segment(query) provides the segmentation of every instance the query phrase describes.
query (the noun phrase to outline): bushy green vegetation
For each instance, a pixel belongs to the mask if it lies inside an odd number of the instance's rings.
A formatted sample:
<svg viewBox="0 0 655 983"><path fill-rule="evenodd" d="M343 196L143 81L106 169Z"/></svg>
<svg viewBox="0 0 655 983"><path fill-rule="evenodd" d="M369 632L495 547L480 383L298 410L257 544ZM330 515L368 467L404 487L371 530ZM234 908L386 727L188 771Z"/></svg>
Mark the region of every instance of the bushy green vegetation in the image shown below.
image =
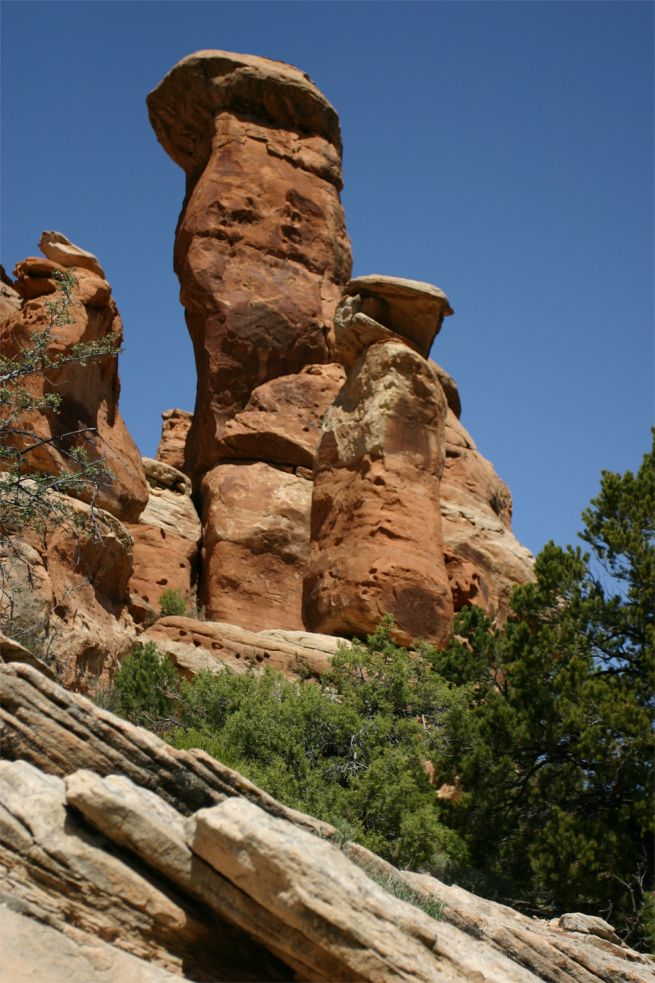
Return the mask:
<svg viewBox="0 0 655 983"><path fill-rule="evenodd" d="M644 946L652 918L653 664L655 542L655 453L651 450L637 474L603 474L600 493L585 512L583 539L591 549L591 558L577 549L547 545L536 561L537 582L515 590L510 621L500 630L477 608L464 609L455 621L453 642L442 652L423 645L413 654L392 643L388 622L367 640L339 653L321 683L292 683L269 669L261 675L201 674L190 682L175 682L173 668L150 651L125 661L116 681L126 715L151 727L156 716L167 724L167 736L177 747L201 747L243 773L283 801L326 820L398 866L426 870L543 917L575 909L606 916L636 945ZM457 784L463 789L460 801L438 799L436 791L442 783ZM435 784L429 782L425 764L429 762Z"/></svg>
<svg viewBox="0 0 655 983"><path fill-rule="evenodd" d="M162 617L171 616L184 616L187 612L187 604L183 596L175 589L168 588L161 592L159 601L160 607L160 612Z"/></svg>

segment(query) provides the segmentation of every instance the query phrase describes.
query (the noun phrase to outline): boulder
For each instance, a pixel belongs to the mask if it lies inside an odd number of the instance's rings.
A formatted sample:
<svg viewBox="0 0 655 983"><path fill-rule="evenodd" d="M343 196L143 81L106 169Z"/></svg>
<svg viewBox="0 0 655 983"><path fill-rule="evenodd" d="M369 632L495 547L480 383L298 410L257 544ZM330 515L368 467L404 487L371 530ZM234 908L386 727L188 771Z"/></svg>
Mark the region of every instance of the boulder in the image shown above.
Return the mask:
<svg viewBox="0 0 655 983"><path fill-rule="evenodd" d="M287 629L305 628L302 617L303 578L309 547L309 520L312 490L311 482L287 468L256 462L218 465L202 477L200 485L203 537L199 600L208 618L239 625L252 631L276 626Z"/></svg>
<svg viewBox="0 0 655 983"><path fill-rule="evenodd" d="M162 412L162 432L156 455L156 459L170 465L179 470L184 471L185 450L188 433L192 423L192 413L179 409L173 409Z"/></svg>
<svg viewBox="0 0 655 983"><path fill-rule="evenodd" d="M91 253L74 244L62 233L54 231L43 231L39 241L39 248L48 259L66 268L86 269L96 274L101 278L105 280L105 273L97 258Z"/></svg>
<svg viewBox="0 0 655 983"><path fill-rule="evenodd" d="M74 448L84 449L91 461L103 461L109 473L95 495L95 503L124 522L136 521L147 500L147 489L139 452L118 411L120 387L116 355L109 354L83 362L75 359L25 379L24 383L33 399L55 394L61 397L60 406L24 412L15 427L28 432L29 436L16 437L13 442L22 451L35 445L24 457L25 472L59 474L76 468L69 455ZM3 325L0 338L3 354L12 355L30 343L32 334L50 328L51 339L47 353L51 358L68 357L79 343L101 342L111 336L118 347L122 340L122 324L108 283L97 273L84 268L75 269L72 302L65 312L69 320L53 326L49 305L59 286L52 273L67 269L55 261L29 258L18 264L16 288L24 299L23 305ZM79 497L88 498L90 489L84 485L78 490Z"/></svg>
<svg viewBox="0 0 655 983"><path fill-rule="evenodd" d="M446 401L437 374L429 362L399 339L375 342L351 368L345 385L326 415L315 462L311 520L311 550L306 573L303 609L306 626L312 630L349 636L370 634L387 612L394 617L396 638L405 645L418 637L440 644L449 637L453 608L443 557L439 488L442 471Z"/></svg>
<svg viewBox="0 0 655 983"><path fill-rule="evenodd" d="M127 529L112 515L72 498L50 492L48 497L57 501L41 534L26 530L3 541L0 551L0 560L6 592L0 601L0 619L5 633L23 645L62 682L71 688L88 691L107 681L120 659L129 652L135 641L136 629L128 611L128 584L132 569L132 539Z"/></svg>
<svg viewBox="0 0 655 983"><path fill-rule="evenodd" d="M412 280L375 274L354 278L344 288L344 298L356 298L356 305L350 306L356 325L359 320L363 330L367 322L370 330L372 321L403 337L427 359L434 339L441 329L444 317L453 314L448 298L441 289L431 284ZM363 351L369 341L361 346Z"/></svg>
<svg viewBox="0 0 655 983"><path fill-rule="evenodd" d="M323 365L309 365L298 374L281 376L254 389L246 407L226 423L217 444L218 453L224 459L257 460L278 464L312 468L315 452L320 436L322 419L345 381L345 373L341 365L330 363Z"/></svg>
<svg viewBox="0 0 655 983"><path fill-rule="evenodd" d="M341 185L341 146L337 113L304 73L279 61L218 51L201 51L180 61L148 97L150 120L163 147L187 173L187 192L176 235L175 265L195 354L198 377L196 407L187 445L187 470L195 474L209 470L219 459L218 442L227 421L246 407L255 388L278 376L298 373L304 366L331 361L329 338L334 311L351 269L350 249L339 196Z"/></svg>

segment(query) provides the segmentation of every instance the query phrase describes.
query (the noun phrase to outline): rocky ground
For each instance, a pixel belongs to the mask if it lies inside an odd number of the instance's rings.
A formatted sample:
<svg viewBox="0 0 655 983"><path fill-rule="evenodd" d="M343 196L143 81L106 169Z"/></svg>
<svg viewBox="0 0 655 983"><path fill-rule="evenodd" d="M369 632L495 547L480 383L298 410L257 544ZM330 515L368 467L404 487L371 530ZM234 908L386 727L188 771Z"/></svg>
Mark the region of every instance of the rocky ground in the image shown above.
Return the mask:
<svg viewBox="0 0 655 983"><path fill-rule="evenodd" d="M445 981L646 983L655 980L652 961L622 946L607 923L584 915L566 915L551 924L532 919L425 875L399 872L366 850L351 843L337 845L333 827L286 808L233 771L199 751L179 751L56 684L34 667L15 661L0 666L0 904L3 979L14 981L36 979L49 983L187 980ZM438 920L415 904L442 906ZM388 888L413 900L398 899Z"/></svg>

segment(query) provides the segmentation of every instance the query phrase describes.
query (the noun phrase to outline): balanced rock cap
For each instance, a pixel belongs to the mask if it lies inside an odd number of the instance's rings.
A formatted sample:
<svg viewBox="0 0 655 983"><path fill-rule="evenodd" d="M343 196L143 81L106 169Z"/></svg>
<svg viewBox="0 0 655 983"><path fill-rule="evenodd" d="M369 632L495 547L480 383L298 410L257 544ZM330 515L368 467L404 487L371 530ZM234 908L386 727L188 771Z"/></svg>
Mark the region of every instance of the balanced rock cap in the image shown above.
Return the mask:
<svg viewBox="0 0 655 983"><path fill-rule="evenodd" d="M359 296L363 313L397 334L408 339L426 358L445 317L454 314L446 295L441 289L429 283L375 274L355 278L346 285L343 292L344 296Z"/></svg>
<svg viewBox="0 0 655 983"><path fill-rule="evenodd" d="M193 173L205 165L210 156L215 117L222 112L230 112L238 116L242 114L255 122L300 132L305 135L325 137L341 154L341 138L337 113L325 97L304 72L286 63L256 56L215 50L203 50L187 56L175 65L147 98L150 120L159 141L170 156L188 173Z"/></svg>
<svg viewBox="0 0 655 983"><path fill-rule="evenodd" d="M74 244L62 233L55 231L43 231L39 241L39 248L48 259L66 268L75 267L88 270L105 279L105 273L96 256L90 252Z"/></svg>

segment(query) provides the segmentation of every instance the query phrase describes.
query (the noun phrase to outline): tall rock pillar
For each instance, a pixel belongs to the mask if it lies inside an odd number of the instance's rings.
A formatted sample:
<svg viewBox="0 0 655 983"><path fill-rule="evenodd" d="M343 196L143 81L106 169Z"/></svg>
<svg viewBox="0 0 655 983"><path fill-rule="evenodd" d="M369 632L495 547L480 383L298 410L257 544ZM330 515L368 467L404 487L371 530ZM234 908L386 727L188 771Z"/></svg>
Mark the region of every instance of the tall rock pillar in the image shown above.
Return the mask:
<svg viewBox="0 0 655 983"><path fill-rule="evenodd" d="M421 638L440 644L449 636L453 611L452 598L445 567L440 508L440 481L444 463L446 400L435 365L426 359L432 342L446 314L452 313L446 295L431 285L386 277L363 277L351 282L337 311L335 325L338 350L348 373L345 385L326 414L314 466L310 555L305 579L303 612L306 626L313 631L345 635L362 635L373 631L384 614L392 614L399 642Z"/></svg>
<svg viewBox="0 0 655 983"><path fill-rule="evenodd" d="M196 406L186 445L184 469L194 477L201 503L203 530L199 599L209 617L255 629L272 626L302 629L302 590L309 540L311 468L322 415L343 382L342 368L334 363L333 316L352 266L341 201L341 141L337 113L305 74L290 65L263 58L204 50L181 60L148 97L149 115L160 143L187 174L187 191L176 234L175 265L194 349L198 376Z"/></svg>
<svg viewBox="0 0 655 983"><path fill-rule="evenodd" d="M200 51L180 61L148 97L149 116L160 143L187 174L187 191L176 234L175 268L181 283L181 297L194 347L198 378L196 406L187 448L187 468L195 474L204 473L221 459L217 444L226 422L247 405L253 389L269 380L300 371L306 365L330 362L329 330L341 290L350 275L351 257L339 194L341 187L341 141L337 112L303 72L289 65L263 58L217 51Z"/></svg>

